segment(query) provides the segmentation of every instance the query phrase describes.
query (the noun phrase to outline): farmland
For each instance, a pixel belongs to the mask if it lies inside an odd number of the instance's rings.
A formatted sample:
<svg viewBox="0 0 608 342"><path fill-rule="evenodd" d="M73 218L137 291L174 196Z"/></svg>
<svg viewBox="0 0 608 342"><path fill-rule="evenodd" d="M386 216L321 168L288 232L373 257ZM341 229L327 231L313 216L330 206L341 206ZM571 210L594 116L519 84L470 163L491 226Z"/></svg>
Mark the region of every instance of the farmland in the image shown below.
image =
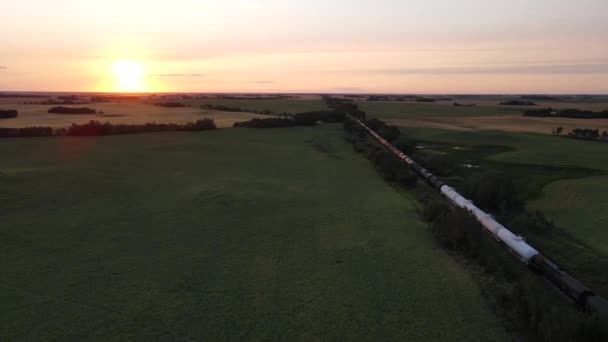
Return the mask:
<svg viewBox="0 0 608 342"><path fill-rule="evenodd" d="M539 209L554 220L556 225L583 243L608 256L608 232L603 228L608 216L603 206L608 177L604 176L608 171L608 159L602 157L605 153L606 145L598 142L575 140L537 134L490 131L462 131L414 128L402 128L403 132L411 139L432 147L433 143L441 143L443 153L459 153L452 148L457 147L464 150L460 155L467 163L476 164L491 162L486 168L506 171L526 195L531 209ZM489 149L489 153L474 152Z"/></svg>
<svg viewBox="0 0 608 342"><path fill-rule="evenodd" d="M238 112L204 111L197 107L167 108L155 106L150 103L137 102L119 103L98 103L86 105L104 114L77 115L59 114L51 114L46 112L53 106L45 105L39 105L23 104L23 99L1 99L0 108L18 109L19 114L18 118L0 120L0 127L10 127L14 128L34 126L46 126L56 128L69 126L73 123L82 124L92 120L122 124L142 124L150 122L165 123L182 123L194 121L204 118L212 118L219 127L230 127L234 122L247 120L260 116L252 113ZM82 107L82 105L71 105L65 107Z"/></svg>
<svg viewBox="0 0 608 342"><path fill-rule="evenodd" d="M4 160L0 168L0 217L3 246L0 261L0 335L5 339L42 340L174 339L213 340L506 340L501 324L486 306L475 283L462 266L437 247L406 194L399 193L382 181L372 166L343 141L341 126L325 125L321 127L265 130L229 129L199 133L172 133L94 138L40 138L4 140L0 150Z"/></svg>
<svg viewBox="0 0 608 342"><path fill-rule="evenodd" d="M400 126L411 127L446 129L469 131L482 130L496 130L514 132L526 132L550 134L556 127L563 127L566 133L575 128L590 128L604 130L608 130L608 120L602 119L583 120L562 118L546 118L526 117L522 116L523 111L534 108L578 109L599 111L608 109L608 99L600 96L596 99L565 99L561 101L537 101L535 106L507 106L497 105L500 101L517 99L514 97L471 96L463 99L455 98L451 101L444 101L433 103L392 102L359 102L360 107L371 116L379 118ZM452 106L454 101L465 104L477 104L473 107L461 106Z"/></svg>

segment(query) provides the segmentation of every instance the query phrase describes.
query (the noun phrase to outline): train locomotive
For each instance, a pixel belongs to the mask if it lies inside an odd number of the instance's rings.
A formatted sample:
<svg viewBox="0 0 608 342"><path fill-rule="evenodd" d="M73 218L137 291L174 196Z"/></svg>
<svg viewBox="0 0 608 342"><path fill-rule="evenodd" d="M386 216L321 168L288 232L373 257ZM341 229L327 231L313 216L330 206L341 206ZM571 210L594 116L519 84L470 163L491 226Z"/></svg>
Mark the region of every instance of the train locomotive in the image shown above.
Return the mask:
<svg viewBox="0 0 608 342"><path fill-rule="evenodd" d="M446 184L374 131L358 120L349 116L353 120L361 126L382 145L389 150L405 163L413 172L427 182L430 186L436 190L453 206L465 211L479 222L485 231L489 234L532 270L540 274L581 310L597 315L603 322L608 322L608 301L602 297L596 295L579 281L561 269L553 262L541 254L534 248L528 244L522 236L516 235L494 219L491 215L478 208L474 203L458 193L455 189Z"/></svg>

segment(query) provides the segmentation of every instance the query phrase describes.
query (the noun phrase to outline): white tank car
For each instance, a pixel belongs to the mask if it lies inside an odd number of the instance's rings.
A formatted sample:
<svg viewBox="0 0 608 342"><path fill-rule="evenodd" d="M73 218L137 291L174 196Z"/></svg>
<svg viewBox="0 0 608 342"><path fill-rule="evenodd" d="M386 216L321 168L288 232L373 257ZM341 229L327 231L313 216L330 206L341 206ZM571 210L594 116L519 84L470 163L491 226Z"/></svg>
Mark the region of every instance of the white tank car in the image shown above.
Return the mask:
<svg viewBox="0 0 608 342"><path fill-rule="evenodd" d="M507 229L504 228L498 231L498 236L499 240L509 247L513 253L519 257L524 263L528 264L533 256L539 254L537 250L536 250L526 243L524 239L520 236L515 235Z"/></svg>
<svg viewBox="0 0 608 342"><path fill-rule="evenodd" d="M503 226L491 217L491 215L487 214L479 209L479 213L476 213L476 216L479 222L490 232L497 238L498 238L498 233L501 229L505 229L505 227Z"/></svg>

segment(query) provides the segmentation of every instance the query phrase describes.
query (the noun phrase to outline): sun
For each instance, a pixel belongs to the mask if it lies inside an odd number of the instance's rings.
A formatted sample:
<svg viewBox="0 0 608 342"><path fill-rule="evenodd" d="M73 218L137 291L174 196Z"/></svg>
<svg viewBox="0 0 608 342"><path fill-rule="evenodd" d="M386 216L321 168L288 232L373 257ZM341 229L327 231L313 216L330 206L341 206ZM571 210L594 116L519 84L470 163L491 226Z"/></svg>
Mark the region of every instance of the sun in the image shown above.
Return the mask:
<svg viewBox="0 0 608 342"><path fill-rule="evenodd" d="M145 75L143 66L140 62L134 61L117 61L112 64L112 75L114 79L114 90L120 92L140 92L145 91L144 76Z"/></svg>

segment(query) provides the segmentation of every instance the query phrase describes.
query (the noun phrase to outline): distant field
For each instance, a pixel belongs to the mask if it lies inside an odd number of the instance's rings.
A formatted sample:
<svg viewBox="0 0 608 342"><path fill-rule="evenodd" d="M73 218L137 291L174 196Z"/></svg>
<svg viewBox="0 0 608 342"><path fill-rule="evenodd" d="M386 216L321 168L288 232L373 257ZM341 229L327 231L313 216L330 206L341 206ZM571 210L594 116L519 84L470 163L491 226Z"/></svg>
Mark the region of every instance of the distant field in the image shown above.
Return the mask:
<svg viewBox="0 0 608 342"><path fill-rule="evenodd" d="M455 146L481 146L496 145L510 147L511 151L490 155L489 160L506 163L545 166L585 168L608 172L608 158L605 157L608 150L608 144L597 142L577 140L536 134L489 131L461 131L421 128L401 128L406 135L413 139L422 141L451 143ZM608 220L608 212L605 205L605 195L608 188L608 176L559 181L546 187L538 199L529 204L531 208L540 209L553 219L557 225L588 245L608 256L608 231L605 227ZM528 178L532 175L514 174L514 176ZM545 177L550 177L549 172L545 170ZM541 177L536 182L543 182Z"/></svg>
<svg viewBox="0 0 608 342"><path fill-rule="evenodd" d="M318 98L314 99L247 99L243 100L239 99L235 100L214 98L200 100L182 101L198 107L205 104L217 106L218 105L235 108L240 108L247 111L260 111L269 110L275 113L296 113L312 111L318 111L328 109L324 101Z"/></svg>
<svg viewBox="0 0 608 342"><path fill-rule="evenodd" d="M436 104L397 102L357 102L360 108L364 111L371 117L375 117L383 119L415 119L433 117L464 117L487 116L514 115L513 114L521 113L522 107L494 106L464 107L455 107L451 105L452 101L445 104L438 103Z"/></svg>
<svg viewBox="0 0 608 342"><path fill-rule="evenodd" d="M552 102L534 101L538 106L502 106L497 104L502 101L519 99L515 97L471 97L464 99L455 98L451 101L440 101L433 103L394 102L371 102L361 101L356 103L370 116L383 119L400 126L462 130L499 130L515 132L529 132L550 134L552 130L560 126L564 127L566 133L575 128L588 128L604 130L608 130L608 119L583 120L560 118L543 118L523 117L523 111L535 108L571 108L593 110L598 111L608 109L608 99L601 98L579 102L569 101ZM464 104L476 104L476 107L453 106L454 101Z"/></svg>
<svg viewBox="0 0 608 342"><path fill-rule="evenodd" d="M474 282L458 263L438 248L410 202L385 183L369 163L344 142L339 124L320 127L264 130L230 129L199 133L175 133L85 138L54 138L4 139L0 145L0 237L2 244L0 251L0 339L5 340L251 340L365 340L386 341L437 340L472 341L507 340L504 331L484 303Z"/></svg>
<svg viewBox="0 0 608 342"><path fill-rule="evenodd" d="M415 119L394 119L386 121L399 126L448 129L459 130L496 130L512 132L522 132L552 134L552 131L558 127L562 127L565 134L576 128L587 128L598 129L601 131L608 130L608 119L587 119L553 118L527 117L520 115L506 115L502 116L492 116L470 117L457 116L435 117L432 116Z"/></svg>
<svg viewBox="0 0 608 342"><path fill-rule="evenodd" d="M54 105L25 105L16 103L22 103L23 99L8 101L0 102L0 108L15 109L19 111L19 117L12 119L0 119L0 127L13 127L46 126L57 128L69 126L73 123L81 124L94 120L105 122L133 124L141 124L149 122L166 123L181 123L198 120L204 118L213 118L219 127L228 127L237 121L243 121L260 116L249 113L238 113L214 111L204 111L197 107L179 108L165 108L143 103L99 103L83 105L69 105L65 107L89 107L95 109L99 114L100 110L105 114L89 115L78 115L50 114L46 112Z"/></svg>

